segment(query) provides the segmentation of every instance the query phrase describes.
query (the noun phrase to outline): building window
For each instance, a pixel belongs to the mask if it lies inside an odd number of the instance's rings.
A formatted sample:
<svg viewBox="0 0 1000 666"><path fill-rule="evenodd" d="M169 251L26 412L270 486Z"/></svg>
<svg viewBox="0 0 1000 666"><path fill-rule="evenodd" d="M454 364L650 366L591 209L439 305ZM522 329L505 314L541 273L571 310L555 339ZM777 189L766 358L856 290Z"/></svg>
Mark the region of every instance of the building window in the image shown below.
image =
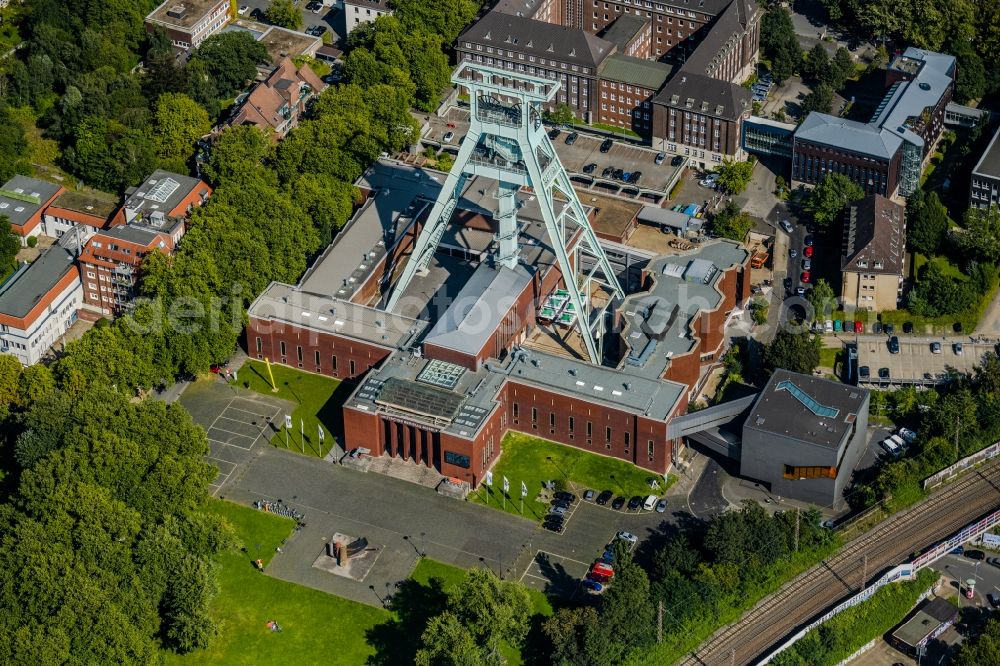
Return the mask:
<svg viewBox="0 0 1000 666"><path fill-rule="evenodd" d="M256 337L256 350L258 354L262 353L262 340L260 336Z"/></svg>
<svg viewBox="0 0 1000 666"><path fill-rule="evenodd" d="M593 425L591 421L587 421L586 426L586 435L588 439L592 437L592 425Z"/></svg>
<svg viewBox="0 0 1000 666"><path fill-rule="evenodd" d="M629 431L628 433L627 431L625 434L624 441L626 450L630 447L630 440L631 440Z"/></svg>
<svg viewBox="0 0 1000 666"><path fill-rule="evenodd" d="M470 468L470 457L465 455L459 454L447 450L444 452L445 462L459 467L466 468Z"/></svg>
<svg viewBox="0 0 1000 666"><path fill-rule="evenodd" d="M321 356L319 351L317 350L314 355L315 359L315 363L318 369L321 365Z"/></svg>
<svg viewBox="0 0 1000 666"><path fill-rule="evenodd" d="M297 360L300 365L303 361L303 351L301 346L297 346Z"/></svg>
<svg viewBox="0 0 1000 666"><path fill-rule="evenodd" d="M349 366L350 364L350 374L353 376L356 372L356 368L355 361L351 360Z"/></svg>
<svg viewBox="0 0 1000 666"><path fill-rule="evenodd" d="M610 445L612 437L612 430L610 426L609 426L607 427L606 428L606 443Z"/></svg>
<svg viewBox="0 0 1000 666"><path fill-rule="evenodd" d="M651 460L654 456L654 442L651 438L647 443L647 455Z"/></svg>
<svg viewBox="0 0 1000 666"><path fill-rule="evenodd" d="M787 479L827 478L835 479L837 475L837 469L834 467L810 466L806 467L799 467L788 465L784 465L783 477Z"/></svg>
<svg viewBox="0 0 1000 666"><path fill-rule="evenodd" d="M531 421L533 425L537 425L537 409L538 408L532 407L531 414Z"/></svg>
<svg viewBox="0 0 1000 666"><path fill-rule="evenodd" d="M337 358L334 354L331 358L332 369L335 373L337 370Z"/></svg>
<svg viewBox="0 0 1000 666"><path fill-rule="evenodd" d="M518 403L513 403L512 408L512 413L514 421L517 422L517 421L519 417L519 407Z"/></svg>
<svg viewBox="0 0 1000 666"><path fill-rule="evenodd" d="M287 356L286 355L286 346L284 341L280 341L280 355L283 357Z"/></svg>
<svg viewBox="0 0 1000 666"><path fill-rule="evenodd" d="M554 412L553 412L551 413L550 414L550 427L554 432L556 416Z"/></svg>
<svg viewBox="0 0 1000 666"><path fill-rule="evenodd" d="M575 421L573 416L569 416L568 421L568 429L570 434L574 433Z"/></svg>

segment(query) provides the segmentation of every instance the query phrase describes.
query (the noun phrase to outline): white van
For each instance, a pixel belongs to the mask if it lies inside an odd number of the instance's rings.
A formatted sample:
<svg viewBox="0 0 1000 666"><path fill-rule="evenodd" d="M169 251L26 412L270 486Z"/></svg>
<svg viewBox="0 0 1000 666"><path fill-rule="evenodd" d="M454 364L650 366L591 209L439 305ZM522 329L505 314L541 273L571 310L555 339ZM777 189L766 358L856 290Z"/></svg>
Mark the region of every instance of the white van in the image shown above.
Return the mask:
<svg viewBox="0 0 1000 666"><path fill-rule="evenodd" d="M880 444L885 451L891 456L895 457L899 455L901 451L900 447L890 438L885 438Z"/></svg>
<svg viewBox="0 0 1000 666"><path fill-rule="evenodd" d="M654 495L648 495L643 504L643 509L647 511L652 511L655 507L658 501L658 497Z"/></svg>

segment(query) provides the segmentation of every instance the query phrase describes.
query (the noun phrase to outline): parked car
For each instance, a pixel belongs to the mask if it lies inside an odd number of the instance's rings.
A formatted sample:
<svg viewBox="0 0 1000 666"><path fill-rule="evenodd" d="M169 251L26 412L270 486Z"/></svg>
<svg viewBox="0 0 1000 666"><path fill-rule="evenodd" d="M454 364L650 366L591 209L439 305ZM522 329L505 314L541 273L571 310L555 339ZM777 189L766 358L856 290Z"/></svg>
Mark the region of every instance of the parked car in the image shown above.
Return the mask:
<svg viewBox="0 0 1000 666"><path fill-rule="evenodd" d="M813 256L814 250L813 246L806 246L803 250L803 255L810 258Z"/></svg>
<svg viewBox="0 0 1000 666"><path fill-rule="evenodd" d="M600 560L602 562L609 565L613 566L614 562L614 553L612 549L608 547L604 552Z"/></svg>
<svg viewBox="0 0 1000 666"><path fill-rule="evenodd" d="M654 164L659 165L663 164L666 158L666 153L660 152L654 157Z"/></svg>
<svg viewBox="0 0 1000 666"><path fill-rule="evenodd" d="M564 500L554 499L551 504L552 508L561 508L568 511L569 506L569 502Z"/></svg>
<svg viewBox="0 0 1000 666"><path fill-rule="evenodd" d="M650 495L643 501L642 508L647 511L651 511L655 508L659 498L654 495Z"/></svg>
<svg viewBox="0 0 1000 666"><path fill-rule="evenodd" d="M638 537L630 532L622 531L618 531L615 536L615 540L625 541L631 544L636 544L638 541Z"/></svg>
<svg viewBox="0 0 1000 666"><path fill-rule="evenodd" d="M638 184L640 180L642 175L642 171L636 171L632 172L628 180L629 184Z"/></svg>
<svg viewBox="0 0 1000 666"><path fill-rule="evenodd" d="M881 322L877 321L873 323L872 328L872 333L875 334L881 334L882 330L882 326Z"/></svg>
<svg viewBox="0 0 1000 666"><path fill-rule="evenodd" d="M600 153L608 153L613 146L613 140L609 138L603 141L600 147Z"/></svg>
<svg viewBox="0 0 1000 666"><path fill-rule="evenodd" d="M241 5L238 10L238 15L242 16L247 14L249 10L249 6L245 5Z"/></svg>
<svg viewBox="0 0 1000 666"><path fill-rule="evenodd" d="M963 555L965 550L964 545L960 545L953 548L950 552L949 550L949 554L958 555Z"/></svg>
<svg viewBox="0 0 1000 666"><path fill-rule="evenodd" d="M940 342L935 341L930 344L930 349L932 353L937 354L942 353L942 348Z"/></svg>
<svg viewBox="0 0 1000 666"><path fill-rule="evenodd" d="M681 155L676 155L671 161L671 166L675 166L673 167L679 166L683 163L684 159Z"/></svg>
<svg viewBox="0 0 1000 666"><path fill-rule="evenodd" d="M585 580L589 580L603 584L609 583L611 576L600 573L596 571L591 571L586 575Z"/></svg>
<svg viewBox="0 0 1000 666"><path fill-rule="evenodd" d="M994 593L988 593L987 596L988 601L991 607L996 608L1000 607L1000 596Z"/></svg>
<svg viewBox="0 0 1000 666"><path fill-rule="evenodd" d="M572 493L564 491L561 491L554 493L554 499L558 501L562 501L571 504L577 500L576 496Z"/></svg>
<svg viewBox="0 0 1000 666"><path fill-rule="evenodd" d="M788 220L781 220L779 224L784 231L789 234L793 233L793 228L791 224Z"/></svg>
<svg viewBox="0 0 1000 666"><path fill-rule="evenodd" d="M806 291L805 287L800 285L801 286L796 287L796 293L799 297L804 295Z"/></svg>
<svg viewBox="0 0 1000 666"><path fill-rule="evenodd" d="M897 432L897 433L907 444L911 444L915 442L917 436L916 432L904 427L900 427Z"/></svg>
<svg viewBox="0 0 1000 666"><path fill-rule="evenodd" d="M602 178L607 178L611 176L614 171L614 167L612 166L607 166L602 170L601 175Z"/></svg>
<svg viewBox="0 0 1000 666"><path fill-rule="evenodd" d="M828 333L834 332L834 322L831 320L826 320L824 324L824 330L827 334Z"/></svg>
<svg viewBox="0 0 1000 666"><path fill-rule="evenodd" d="M893 457L897 457L901 452L898 446L888 438L881 441L880 445L889 455Z"/></svg>
<svg viewBox="0 0 1000 666"><path fill-rule="evenodd" d="M862 322L858 320L857 319L854 323L854 332L857 333L862 333L864 330L864 326Z"/></svg>
<svg viewBox="0 0 1000 666"><path fill-rule="evenodd" d="M615 574L613 567L605 563L597 561L591 566L591 571L593 572L609 578L613 578Z"/></svg>
<svg viewBox="0 0 1000 666"><path fill-rule="evenodd" d="M793 249L792 247L789 251L789 256L792 260L793 259L797 258L798 254L797 250Z"/></svg>
<svg viewBox="0 0 1000 666"><path fill-rule="evenodd" d="M888 345L888 349L891 354L896 354L900 353L899 341L897 336L894 335L889 338Z"/></svg>
<svg viewBox="0 0 1000 666"><path fill-rule="evenodd" d="M448 131L443 137L443 143L447 143L451 142L454 138L454 132L450 131Z"/></svg>
<svg viewBox="0 0 1000 666"><path fill-rule="evenodd" d="M623 171L620 178L623 182L628 182L631 177L631 172Z"/></svg>
<svg viewBox="0 0 1000 666"><path fill-rule="evenodd" d="M842 332L843 328L843 324L842 320L834 320L833 323L833 332L837 333L838 332Z"/></svg>
<svg viewBox="0 0 1000 666"><path fill-rule="evenodd" d="M604 506L611 500L613 496L613 492L609 490L603 490L598 496L596 500L596 504Z"/></svg>
<svg viewBox="0 0 1000 666"><path fill-rule="evenodd" d="M618 496L613 500L611 505L613 509L618 510L622 509L626 502L626 499L622 496Z"/></svg>
<svg viewBox="0 0 1000 666"><path fill-rule="evenodd" d="M582 583L583 588L590 594L600 594L604 591L604 586L600 583L593 580L585 579Z"/></svg>
<svg viewBox="0 0 1000 666"><path fill-rule="evenodd" d="M589 163L583 167L582 172L585 174L592 174L596 170L597 164L595 163Z"/></svg>
<svg viewBox="0 0 1000 666"><path fill-rule="evenodd" d="M971 549L964 552L964 556L967 558L980 561L985 560L985 555L984 551L980 550Z"/></svg>
<svg viewBox="0 0 1000 666"><path fill-rule="evenodd" d="M548 132L548 136L550 140L554 140L561 134L561 130L558 128L554 128Z"/></svg>
<svg viewBox="0 0 1000 666"><path fill-rule="evenodd" d="M616 168L611 172L611 177L616 180L622 180L624 172L621 168Z"/></svg>
<svg viewBox="0 0 1000 666"><path fill-rule="evenodd" d="M883 324L883 331L886 335L891 336L894 334L894 326L891 322Z"/></svg>
<svg viewBox="0 0 1000 666"><path fill-rule="evenodd" d="M559 515L564 515L566 512L568 507L559 505L555 505L550 510L550 514Z"/></svg>
<svg viewBox="0 0 1000 666"><path fill-rule="evenodd" d="M811 234L805 236L803 242L805 246L809 247L813 246L814 242L814 238Z"/></svg>
<svg viewBox="0 0 1000 666"><path fill-rule="evenodd" d="M572 145L575 143L579 136L577 132L572 132L565 138L565 145Z"/></svg>
<svg viewBox="0 0 1000 666"><path fill-rule="evenodd" d="M589 489L584 492L583 497L583 501L594 501L596 496L596 490Z"/></svg>
<svg viewBox="0 0 1000 666"><path fill-rule="evenodd" d="M912 322L904 322L902 326L902 330L904 334L909 334L913 332L914 327Z"/></svg>
<svg viewBox="0 0 1000 666"><path fill-rule="evenodd" d="M562 533L564 529L564 525L560 521L559 523L547 521L543 524L543 528L549 531L556 533Z"/></svg>
<svg viewBox="0 0 1000 666"><path fill-rule="evenodd" d="M809 271L803 271L800 276L800 278L801 282L805 283L809 283L810 281L811 275Z"/></svg>
<svg viewBox="0 0 1000 666"><path fill-rule="evenodd" d="M639 496L633 496L628 502L628 510L637 510L641 506L643 502L643 498Z"/></svg>
<svg viewBox="0 0 1000 666"><path fill-rule="evenodd" d="M1000 568L1000 558L995 557L991 557L986 560L988 564L995 567Z"/></svg>
<svg viewBox="0 0 1000 666"><path fill-rule="evenodd" d="M953 351L955 355L962 355L963 353L963 347L962 343L957 342L953 344Z"/></svg>
<svg viewBox="0 0 1000 666"><path fill-rule="evenodd" d="M660 499L657 503L655 508L656 512L661 513L665 513L668 505L668 500L664 498L665 499Z"/></svg>
<svg viewBox="0 0 1000 666"><path fill-rule="evenodd" d="M810 271L811 269L811 260L807 258L804 258L801 263L803 270Z"/></svg>

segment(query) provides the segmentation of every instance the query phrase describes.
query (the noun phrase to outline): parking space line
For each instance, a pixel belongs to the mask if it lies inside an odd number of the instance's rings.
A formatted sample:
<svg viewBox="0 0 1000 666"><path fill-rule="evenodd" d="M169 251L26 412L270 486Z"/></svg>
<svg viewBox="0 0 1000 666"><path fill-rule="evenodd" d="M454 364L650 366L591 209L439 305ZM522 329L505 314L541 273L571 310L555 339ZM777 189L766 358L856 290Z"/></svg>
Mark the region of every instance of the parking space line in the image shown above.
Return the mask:
<svg viewBox="0 0 1000 666"><path fill-rule="evenodd" d="M245 421L225 416L220 416L220 419L224 419L227 421L231 421L241 426L247 426L252 428L253 426ZM250 437L252 435L243 435L243 433L227 430L216 425L214 428L232 434L238 434L238 435Z"/></svg>
<svg viewBox="0 0 1000 666"><path fill-rule="evenodd" d="M226 411L237 411L252 415L253 416L261 418L265 418L264 415L259 414L259 410L257 411L252 411L244 409L237 407L229 407Z"/></svg>

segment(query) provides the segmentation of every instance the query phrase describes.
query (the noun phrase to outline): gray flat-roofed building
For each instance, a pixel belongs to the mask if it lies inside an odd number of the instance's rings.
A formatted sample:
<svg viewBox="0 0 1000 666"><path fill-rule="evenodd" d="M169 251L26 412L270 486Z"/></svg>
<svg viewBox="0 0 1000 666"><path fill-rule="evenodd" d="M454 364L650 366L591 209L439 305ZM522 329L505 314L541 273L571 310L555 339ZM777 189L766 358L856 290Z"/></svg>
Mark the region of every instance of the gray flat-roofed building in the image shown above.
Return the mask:
<svg viewBox="0 0 1000 666"><path fill-rule="evenodd" d="M841 504L843 491L865 450L869 397L868 390L817 377L779 369L774 371L743 426L740 475L769 484L772 494L825 506Z"/></svg>
<svg viewBox="0 0 1000 666"><path fill-rule="evenodd" d="M0 188L0 214L8 218L12 227L12 232L21 237L23 243L29 236L35 236L41 231L40 224L45 207L63 190L59 185L54 184L18 174L14 176Z"/></svg>
<svg viewBox="0 0 1000 666"><path fill-rule="evenodd" d="M957 621L959 614L959 609L948 600L938 597L925 603L901 626L892 633L892 645L910 656L916 656L927 643L937 637Z"/></svg>
<svg viewBox="0 0 1000 666"><path fill-rule="evenodd" d="M662 229L666 227L674 231L679 235L683 235L690 231L700 229L702 225L701 220L686 214L657 206L644 206L639 212L637 218L640 223L656 226Z"/></svg>
<svg viewBox="0 0 1000 666"><path fill-rule="evenodd" d="M974 168L971 175L969 207L984 208L1000 203L1000 140L1000 129L998 129Z"/></svg>

